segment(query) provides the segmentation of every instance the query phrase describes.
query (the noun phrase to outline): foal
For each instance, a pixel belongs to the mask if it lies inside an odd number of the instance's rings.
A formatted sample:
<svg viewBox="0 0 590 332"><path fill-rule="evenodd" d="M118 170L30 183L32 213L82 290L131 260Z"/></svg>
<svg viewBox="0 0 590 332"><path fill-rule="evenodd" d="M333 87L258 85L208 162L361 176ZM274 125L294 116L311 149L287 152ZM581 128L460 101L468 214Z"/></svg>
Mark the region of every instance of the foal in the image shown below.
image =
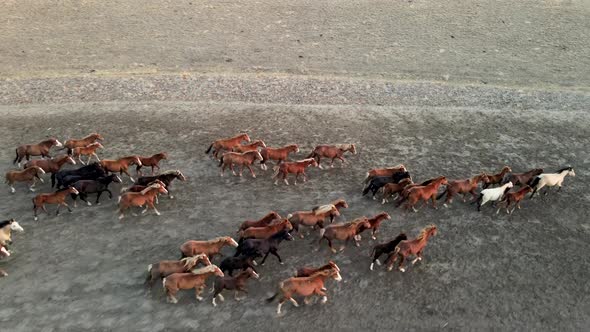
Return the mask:
<svg viewBox="0 0 590 332"><path fill-rule="evenodd" d="M321 244L322 239L326 239L330 248L333 253L335 253L338 251L332 247L332 240L336 240L345 241L344 245L340 248L340 252L344 250L347 243L353 238L356 246L360 246L357 240L357 236L361 228L367 229L372 227L371 225L366 217L358 218L351 222L339 224L334 224L330 225L325 228L320 229L320 239L318 243Z"/></svg>
<svg viewBox="0 0 590 332"><path fill-rule="evenodd" d="M263 170L267 170L266 161L271 160L277 160L277 165L287 160L290 152L298 153L299 149L297 144L292 144L283 147L277 148L262 148L260 152L263 158L260 163Z"/></svg>
<svg viewBox="0 0 590 332"><path fill-rule="evenodd" d="M9 185L11 189L11 193L15 193L14 182L29 182L30 184L29 189L34 192L35 191L34 186L37 179L42 183L44 182L40 176L46 173L42 168L37 166L33 166L21 171L15 170L10 171L6 172L5 177L5 182Z"/></svg>
<svg viewBox="0 0 590 332"><path fill-rule="evenodd" d="M238 247L238 243L231 237L226 236L216 238L206 241L199 241L191 240L187 241L180 246L180 250L182 254L182 258L187 257L193 256L197 254L204 253L211 259L216 255L224 256L220 252L221 248L225 246Z"/></svg>
<svg viewBox="0 0 590 332"><path fill-rule="evenodd" d="M157 263L148 265L148 272L146 280L146 284L152 287L155 280L161 279L170 275L174 273L178 273L189 272L196 266L200 263L206 266L211 265L209 258L204 254L199 254L192 257L187 257L182 259L178 261L171 261L169 260L161 261Z"/></svg>
<svg viewBox="0 0 590 332"><path fill-rule="evenodd" d="M512 172L511 168L508 166L504 166L499 173L492 175L486 174L488 177L488 182L484 182L483 186L483 190L487 188L491 185L500 185L504 177L507 173Z"/></svg>
<svg viewBox="0 0 590 332"><path fill-rule="evenodd" d="M73 150L76 148L80 148L89 146L89 145L94 143L97 141L102 141L104 140L103 136L97 133L92 133L87 136L81 139L70 139L65 141L64 144L64 148L68 149L67 153L72 155Z"/></svg>
<svg viewBox="0 0 590 332"><path fill-rule="evenodd" d="M250 142L251 141L249 137L246 133L245 133L229 138L219 139L213 142L205 152L207 155L213 148L213 156L217 159L220 151L225 150L231 151L234 147L239 146L242 141Z"/></svg>
<svg viewBox="0 0 590 332"><path fill-rule="evenodd" d="M287 175L290 173L294 173L296 174L294 183L296 186L298 177L300 174L303 175L303 181L305 182L307 181L307 177L305 173L305 169L310 166L314 167L318 167L318 164L316 160L312 158L294 162L284 162L279 165L274 167L273 169L275 172L272 178L276 179L274 183L276 186L281 175L286 185L290 185L287 179Z"/></svg>
<svg viewBox="0 0 590 332"><path fill-rule="evenodd" d="M400 233L396 238L386 243L375 245L372 250L370 256L372 257L372 261L370 266L370 270L372 271L375 263L377 263L377 265L381 265L379 258L382 254L386 254L390 255L396 248L399 243L404 240L407 240L407 237L405 233Z"/></svg>
<svg viewBox="0 0 590 332"><path fill-rule="evenodd" d="M254 278L258 280L259 276L252 268L248 268L245 270L240 272L236 277L228 276L221 277L217 277L214 282L214 293L212 301L213 307L217 306L216 299L218 296L220 301L224 302L224 298L221 293L225 289L230 290L234 290L234 298L237 302L241 300L238 296L238 292L242 292L247 294L248 292L245 286L246 282L249 278Z"/></svg>
<svg viewBox="0 0 590 332"><path fill-rule="evenodd" d="M405 272L405 268L403 266L404 261L408 256L412 255L416 255L416 257L412 262L412 266L418 261L422 261L422 253L430 237L437 235L437 227L434 225L430 225L423 229L420 233L415 239L411 240L405 240L400 242L392 254L388 257L387 262L387 270L390 271L392 270L397 259L400 258L399 269L401 272Z"/></svg>
<svg viewBox="0 0 590 332"><path fill-rule="evenodd" d="M95 142L84 147L77 147L73 148L72 153L72 157L77 158L82 165L89 164L93 156L99 162L101 161L96 153L97 149L104 149L103 145L99 142ZM88 161L84 162L81 157L83 156L87 156L87 160Z"/></svg>
<svg viewBox="0 0 590 332"><path fill-rule="evenodd" d="M426 202L431 198L433 206L436 210L436 194L440 186L448 184L447 180L444 176L440 176L427 185L425 186L417 186L409 189L407 198L404 198L400 203L407 199L406 207L405 207L407 211L410 207L414 212L418 211L414 208L415 204L421 200L423 200Z"/></svg>
<svg viewBox="0 0 590 332"><path fill-rule="evenodd" d="M138 177L142 176L141 170L142 166L152 167L151 168L151 175L155 174L154 173L154 169L156 168L160 171L159 161L168 159L168 156L166 152L162 152L153 155L150 157L145 157L139 156L140 162L141 160L141 165L137 165L136 168L136 172Z"/></svg>
<svg viewBox="0 0 590 332"><path fill-rule="evenodd" d="M155 208L154 202L156 195L161 194L167 194L168 192L165 187L158 183L156 183L149 186L145 189L140 192L127 192L119 196L118 202L119 206L118 213L119 211L119 219L124 219L124 213L128 208L133 206L142 207L146 204L146 208L142 212L144 215L150 208L154 210L155 214L159 216L160 212Z"/></svg>
<svg viewBox="0 0 590 332"><path fill-rule="evenodd" d="M235 152L242 153L252 151L258 151L258 147L264 148L266 147L265 143L261 140L256 140L252 142L253 143L240 145L233 147L232 151Z"/></svg>
<svg viewBox="0 0 590 332"><path fill-rule="evenodd" d="M224 276L223 272L215 265L207 265L209 266L194 270L188 273L174 273L163 279L163 287L164 287L168 302L177 303L178 301L175 296L180 289L195 289L195 296L198 301L202 301L203 299L200 295L205 287L205 282L208 277L215 275L220 277Z"/></svg>
<svg viewBox="0 0 590 332"><path fill-rule="evenodd" d="M73 187L67 187L67 188L59 190L53 193L40 194L36 196L32 199L33 205L34 216L34 220L37 221L38 219L37 212L40 207L48 214L49 214L44 204L57 204L56 216L59 215L59 210L62 205L66 207L71 214L72 210L65 200L68 194L76 194L80 193Z"/></svg>
<svg viewBox="0 0 590 332"><path fill-rule="evenodd" d="M444 206L448 208L448 204L452 203L453 196L457 194L463 194L463 202L465 202L467 193L471 194L473 199L477 198L477 194L476 192L479 182L486 183L490 180L484 172L480 174L475 176L470 179L450 181L447 185L445 190L437 196L437 200L442 198L446 193L447 197Z"/></svg>
<svg viewBox="0 0 590 332"><path fill-rule="evenodd" d="M307 158L315 158L317 161L320 169L324 168L320 165L322 157L326 158L331 159L330 167L333 167L334 160L337 159L341 160L344 165L345 161L343 154L349 150L352 154L357 154L356 149L354 144L339 144L337 145L319 145L315 147Z"/></svg>
<svg viewBox="0 0 590 332"><path fill-rule="evenodd" d="M37 144L33 144L21 145L16 148L16 157L13 162L13 164L18 163L18 167L20 167L20 163L25 157L27 161L30 160L30 156L41 156L44 158L50 157L49 152L52 146L60 147L63 145L56 138L50 138Z"/></svg>
<svg viewBox="0 0 590 332"><path fill-rule="evenodd" d="M142 166L142 164L138 156L129 156L127 157L120 158L116 160L110 160L104 159L100 161L100 165L107 171L114 172L114 173L119 172L121 176L124 172L129 178L133 183L135 181L131 175L128 171L129 166L134 165Z"/></svg>
<svg viewBox="0 0 590 332"><path fill-rule="evenodd" d="M24 166L26 168L33 166L37 166L43 169L47 173L51 173L51 179L52 187L56 186L55 185L56 179L56 173L59 172L63 165L68 164L75 165L76 163L73 158L68 155L64 155L49 159L41 159L28 161Z"/></svg>
<svg viewBox="0 0 590 332"><path fill-rule="evenodd" d="M541 174L533 179L531 183L531 187L535 189L534 190L530 197L532 198L537 191L546 186L549 187L558 186L558 192L561 191L562 184L565 178L565 176L569 175L575 177L575 173L573 167L567 167L560 170L555 173L545 173ZM547 191L544 192L547 194Z"/></svg>
<svg viewBox="0 0 590 332"><path fill-rule="evenodd" d="M223 154L220 160L219 167L221 167L221 171L220 175L223 177L226 167L229 167L235 177L236 174L233 168L234 164L240 167L239 175L241 178L244 167L247 167L250 171L253 178L257 178L251 166L256 160L262 160L262 156L257 150L242 153L234 152L228 152Z"/></svg>
<svg viewBox="0 0 590 332"><path fill-rule="evenodd" d="M281 219L281 216L276 212L272 211L266 215L259 220L253 221L245 221L241 224L239 230L238 228L238 232L246 229L252 227L261 227L266 226L273 222L274 220Z"/></svg>
<svg viewBox="0 0 590 332"><path fill-rule="evenodd" d="M390 220L391 216L387 213L386 212L382 212L372 217L367 219L369 223L370 227L366 228L361 227L358 232L359 234L365 230L368 229L372 229L372 239L376 241L376 234L379 230L379 228L381 224L384 220ZM358 235L358 239L360 240L360 235Z"/></svg>
<svg viewBox="0 0 590 332"><path fill-rule="evenodd" d="M534 191L530 186L526 185L519 190L515 192L506 192L504 196L499 203L506 202L506 206L505 206L507 214L513 213L516 208L521 209L520 202L523 200L527 193ZM509 207L513 202L515 205L511 212L509 211ZM497 215L500 211L501 207L499 207L496 213Z"/></svg>

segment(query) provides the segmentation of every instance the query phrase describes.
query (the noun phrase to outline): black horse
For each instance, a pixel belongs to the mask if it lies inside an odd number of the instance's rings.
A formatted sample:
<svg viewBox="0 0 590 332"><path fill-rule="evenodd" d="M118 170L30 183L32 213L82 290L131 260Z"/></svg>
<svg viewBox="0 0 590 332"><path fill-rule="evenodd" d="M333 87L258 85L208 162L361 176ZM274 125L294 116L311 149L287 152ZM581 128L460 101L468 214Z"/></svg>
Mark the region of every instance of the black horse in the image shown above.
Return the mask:
<svg viewBox="0 0 590 332"><path fill-rule="evenodd" d="M267 239L245 239L238 247L234 256L235 257L242 255L254 258L265 256L264 257L260 264L263 265L269 254L272 254L278 258L280 264L283 264L282 260L278 253L278 245L284 240L289 241L293 241L294 239L286 229L278 232Z"/></svg>
<svg viewBox="0 0 590 332"><path fill-rule="evenodd" d="M407 239L406 233L401 233L394 239L386 243L375 245L371 251L371 255L373 259L369 269L373 271L374 263L376 262L381 265L378 259L382 254L391 254L395 249L400 242Z"/></svg>
<svg viewBox="0 0 590 332"><path fill-rule="evenodd" d="M241 269L241 270L245 270L250 267L254 272L257 272L253 265L255 265L253 257L244 255L236 257L228 257L222 260L218 266L225 274L226 270L229 276L233 276L233 271Z"/></svg>
<svg viewBox="0 0 590 332"><path fill-rule="evenodd" d="M52 175L52 182L55 175L56 183L56 188L64 188L71 185L77 181L82 180L94 180L100 177L106 177L107 173L105 169L98 163L94 163L72 170L62 170Z"/></svg>
<svg viewBox="0 0 590 332"><path fill-rule="evenodd" d="M162 173L158 175L150 176L146 176L140 177L135 181L135 185L140 185L145 186L156 180L162 181L165 185L169 193L169 198L173 198L170 192L169 186L174 179L178 179L182 181L186 180L185 176L178 170L173 170L171 171L167 171Z"/></svg>
<svg viewBox="0 0 590 332"><path fill-rule="evenodd" d="M106 191L109 195L110 200L113 196L112 193L107 187L113 182L118 183L122 182L119 176L115 174L112 174L105 177L101 177L95 180L80 180L74 183L73 187L77 189L79 193L78 195L74 194L70 194L75 204L76 204L76 198L78 197L89 205L91 205L87 198L88 194L95 193L97 194L96 200L95 204L100 204L99 199L102 193Z"/></svg>
<svg viewBox="0 0 590 332"><path fill-rule="evenodd" d="M372 191L373 200L377 192L380 189L386 184L391 183L399 183L403 179L408 178L412 179L409 172L399 172L394 174L391 176L383 176L373 177L363 190L362 195L364 196L370 191Z"/></svg>

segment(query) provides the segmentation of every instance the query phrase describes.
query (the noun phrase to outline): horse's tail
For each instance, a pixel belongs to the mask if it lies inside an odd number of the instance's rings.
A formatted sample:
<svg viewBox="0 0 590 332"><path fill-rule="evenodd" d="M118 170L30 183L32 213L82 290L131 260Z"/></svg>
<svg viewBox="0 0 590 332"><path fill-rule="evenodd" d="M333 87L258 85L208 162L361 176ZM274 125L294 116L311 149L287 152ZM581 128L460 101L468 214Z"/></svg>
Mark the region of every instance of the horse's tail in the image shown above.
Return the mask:
<svg viewBox="0 0 590 332"><path fill-rule="evenodd" d="M13 162L13 164L17 164L16 163L18 160L19 159L18 148L15 149L16 156Z"/></svg>
<svg viewBox="0 0 590 332"><path fill-rule="evenodd" d="M269 303L270 303L275 300L275 299L279 294L278 290L272 297L266 299L266 302Z"/></svg>
<svg viewBox="0 0 590 332"><path fill-rule="evenodd" d="M440 200L447 192L448 191L448 187L436 197L436 200Z"/></svg>
<svg viewBox="0 0 590 332"><path fill-rule="evenodd" d="M369 191L372 187L372 185L370 184L364 188L362 192L362 196L365 196Z"/></svg>
<svg viewBox="0 0 590 332"><path fill-rule="evenodd" d="M213 142L206 151L205 153L208 154L211 150L213 146Z"/></svg>
<svg viewBox="0 0 590 332"><path fill-rule="evenodd" d="M541 177L540 176L536 176L530 183L529 186L534 189L535 189L535 188L539 183L541 179Z"/></svg>
<svg viewBox="0 0 590 332"><path fill-rule="evenodd" d="M369 182L372 177L371 176L369 172L368 173L367 171L366 176L363 182L364 184L365 182L365 184Z"/></svg>

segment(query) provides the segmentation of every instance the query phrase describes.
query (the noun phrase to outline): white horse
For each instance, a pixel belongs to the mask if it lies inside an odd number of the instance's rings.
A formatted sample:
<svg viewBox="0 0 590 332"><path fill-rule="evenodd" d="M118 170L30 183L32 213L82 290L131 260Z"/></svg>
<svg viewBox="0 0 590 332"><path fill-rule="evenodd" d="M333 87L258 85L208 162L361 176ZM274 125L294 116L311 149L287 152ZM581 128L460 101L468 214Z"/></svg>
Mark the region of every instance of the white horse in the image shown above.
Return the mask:
<svg viewBox="0 0 590 332"><path fill-rule="evenodd" d="M562 185L566 175L569 175L575 177L575 173L573 167L567 167L562 169L555 173L543 173L533 179L530 186L534 189L530 197L532 198L540 189L546 186L549 187L558 186L558 193L561 189ZM544 192L547 194L547 191Z"/></svg>
<svg viewBox="0 0 590 332"><path fill-rule="evenodd" d="M500 200L504 195L506 191L513 187L513 183L509 182L499 187L487 189L482 190L477 200L478 207L478 211L480 211L482 206L489 201L495 202Z"/></svg>

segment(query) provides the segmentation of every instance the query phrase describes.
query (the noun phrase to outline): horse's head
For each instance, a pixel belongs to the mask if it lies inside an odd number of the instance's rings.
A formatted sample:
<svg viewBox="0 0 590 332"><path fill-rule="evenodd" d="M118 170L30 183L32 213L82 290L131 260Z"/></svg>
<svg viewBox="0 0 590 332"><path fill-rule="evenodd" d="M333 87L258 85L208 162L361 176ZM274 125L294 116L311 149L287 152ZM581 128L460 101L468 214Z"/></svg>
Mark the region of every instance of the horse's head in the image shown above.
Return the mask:
<svg viewBox="0 0 590 332"><path fill-rule="evenodd" d="M242 133L244 134L240 135L240 137L243 141L244 140L248 142L251 142L251 140L247 133Z"/></svg>
<svg viewBox="0 0 590 332"><path fill-rule="evenodd" d="M573 167L566 167L556 172L559 174L566 172L566 176L567 175L575 177L575 173Z"/></svg>
<svg viewBox="0 0 590 332"><path fill-rule="evenodd" d="M426 227L427 231L427 234L428 232L429 236L436 236L437 234L437 227L434 225L430 225Z"/></svg>
<svg viewBox="0 0 590 332"><path fill-rule="evenodd" d="M396 240L401 241L407 240L408 238L406 234L404 233L400 233L396 238Z"/></svg>
<svg viewBox="0 0 590 332"><path fill-rule="evenodd" d="M202 254L195 255L197 263L199 261L201 261L204 265L208 265L207 266L212 264L209 258L206 254L202 253Z"/></svg>
<svg viewBox="0 0 590 332"><path fill-rule="evenodd" d="M445 176L442 176L438 178L437 181L440 185L447 185L448 183L448 181Z"/></svg>
<svg viewBox="0 0 590 332"><path fill-rule="evenodd" d="M349 144L348 152L349 150L351 153L356 155L357 153L355 144Z"/></svg>
<svg viewBox="0 0 590 332"><path fill-rule="evenodd" d="M25 231L24 230L20 225L20 224L13 219L11 219L10 226L10 228L12 231L21 232L21 233Z"/></svg>
<svg viewBox="0 0 590 332"><path fill-rule="evenodd" d="M104 149L104 147L100 142L96 142L91 144L87 147L92 147L96 149Z"/></svg>
<svg viewBox="0 0 590 332"><path fill-rule="evenodd" d="M508 188L512 188L514 185L511 181L507 183L504 185Z"/></svg>
<svg viewBox="0 0 590 332"><path fill-rule="evenodd" d="M157 192L160 194L164 194L164 195L168 194L168 190L166 189L164 185L159 184L155 185L157 186L156 189L157 187Z"/></svg>
<svg viewBox="0 0 590 332"><path fill-rule="evenodd" d="M382 218L389 220L391 219L391 217L388 213L384 212L382 212L378 214L377 217Z"/></svg>
<svg viewBox="0 0 590 332"><path fill-rule="evenodd" d="M339 282L340 280L341 282L342 278L339 272L341 271L338 269L331 269L327 271L329 272L328 277L330 277L334 279L334 280Z"/></svg>
<svg viewBox="0 0 590 332"><path fill-rule="evenodd" d="M238 243L232 238L228 236L223 238L224 243L230 246L234 247L238 247Z"/></svg>
<svg viewBox="0 0 590 332"><path fill-rule="evenodd" d="M215 267L213 271L214 275L218 276L219 277L224 277L224 274L220 268L215 265L210 265L208 266L213 266Z"/></svg>
<svg viewBox="0 0 590 332"><path fill-rule="evenodd" d="M77 189L73 187L72 188L71 186L66 189L67 194L68 193L78 195L79 193Z"/></svg>
<svg viewBox="0 0 590 332"><path fill-rule="evenodd" d="M318 164L316 159L314 158L308 158L310 159L306 159L305 162L307 163L307 167L318 167L319 164Z"/></svg>
<svg viewBox="0 0 590 332"><path fill-rule="evenodd" d="M486 173L482 173L474 177L475 184L476 183L480 182L484 183L488 183L491 181Z"/></svg>
<svg viewBox="0 0 590 332"><path fill-rule="evenodd" d="M501 169L501 173L513 172L512 171L512 170L509 166L505 166Z"/></svg>
<svg viewBox="0 0 590 332"><path fill-rule="evenodd" d="M254 143L256 143L256 146L264 148L266 148L266 143L265 145L264 141L260 140L258 140Z"/></svg>
<svg viewBox="0 0 590 332"><path fill-rule="evenodd" d="M337 200L332 202L332 205L336 206L336 208L347 208L349 207L347 202L343 199L339 199Z"/></svg>
<svg viewBox="0 0 590 332"><path fill-rule="evenodd" d="M185 181L186 179L186 178L181 171L177 170L176 170L174 174L177 176L175 177L182 181Z"/></svg>
<svg viewBox="0 0 590 332"><path fill-rule="evenodd" d="M281 223L283 226L285 230L291 231L293 229L293 225L291 223L288 219L284 219Z"/></svg>
<svg viewBox="0 0 590 332"><path fill-rule="evenodd" d="M104 141L104 139L102 135L98 133L93 133L90 135L92 139L102 141Z"/></svg>
<svg viewBox="0 0 590 332"><path fill-rule="evenodd" d="M60 141L55 138L51 137L48 141L50 141L52 146L60 147L64 146L63 145Z"/></svg>
<svg viewBox="0 0 590 332"><path fill-rule="evenodd" d="M336 270L339 271L340 271L340 270L336 263L330 260L328 263L328 264L331 268Z"/></svg>
<svg viewBox="0 0 590 332"><path fill-rule="evenodd" d="M161 159L168 159L168 154L165 152L161 152L157 154L156 153L155 157Z"/></svg>

